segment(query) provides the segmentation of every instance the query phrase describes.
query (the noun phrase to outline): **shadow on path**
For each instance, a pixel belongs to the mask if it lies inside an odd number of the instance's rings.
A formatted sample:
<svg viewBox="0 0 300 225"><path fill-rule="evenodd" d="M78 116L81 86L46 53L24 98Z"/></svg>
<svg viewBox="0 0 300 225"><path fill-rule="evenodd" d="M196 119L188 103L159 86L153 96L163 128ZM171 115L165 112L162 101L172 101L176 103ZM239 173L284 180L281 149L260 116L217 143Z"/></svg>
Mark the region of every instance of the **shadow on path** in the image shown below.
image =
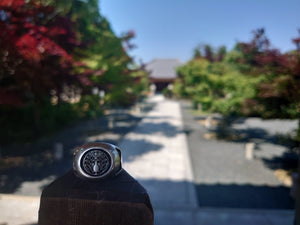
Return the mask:
<svg viewBox="0 0 300 225"><path fill-rule="evenodd" d="M196 189L198 197L198 203L200 207L210 207L233 208L263 209L294 209L294 203L293 199L289 195L289 188L282 186L275 187L267 186L244 185L230 184L227 185L223 184L197 184Z"/></svg>
<svg viewBox="0 0 300 225"><path fill-rule="evenodd" d="M289 195L289 188L282 186L274 186L242 184L220 184L191 184L195 185L198 198L198 207L214 208L257 209L294 209L294 200ZM188 203L186 188L190 183L186 181L179 182L166 180L151 180L140 180L141 184L146 188L149 193L151 200L157 208L164 207L164 201L168 201L167 206L182 207Z"/></svg>
<svg viewBox="0 0 300 225"><path fill-rule="evenodd" d="M182 133L183 131L179 129L178 128L178 127L171 124L167 122L155 123L147 122L143 122L136 131L137 134L151 135L152 134L159 133L163 136L170 137L175 137L178 133Z"/></svg>
<svg viewBox="0 0 300 225"><path fill-rule="evenodd" d="M118 146L122 149L122 153L123 161L125 162L129 162L134 161L136 157L140 156L147 153L147 152L158 151L163 147L162 145L153 143L145 140L134 140L126 139L122 144L122 146ZM130 154L126 152L128 151L125 150L129 150Z"/></svg>
<svg viewBox="0 0 300 225"><path fill-rule="evenodd" d="M100 135L102 138L96 141L108 142L117 145L124 135L132 130L141 119L141 118L122 112L118 112L98 119L82 122L76 126L70 127L62 131L51 137L29 144L11 146L10 148L2 149L2 158L0 158L0 193L14 193L21 187L22 183L27 181L32 182L39 182L50 177L56 177L62 175L72 167L73 153L74 148L87 142L88 137ZM60 143L63 145L64 153L64 158L60 161L55 161L54 156L53 147L55 143ZM114 125L111 129L109 126L109 118L114 117ZM22 148L21 151L15 151L16 148ZM28 154L28 152L37 152L34 154Z"/></svg>
<svg viewBox="0 0 300 225"><path fill-rule="evenodd" d="M262 158L263 163L269 168L273 170L281 169L288 170L293 170L298 167L298 156L296 153L292 152L284 152L282 155L273 157L271 158Z"/></svg>
<svg viewBox="0 0 300 225"><path fill-rule="evenodd" d="M59 162L55 162L50 158L43 158L39 153L40 158L35 155L35 157L26 158L24 162L20 165L1 170L0 181L0 193L13 193L19 189L23 182L30 182L41 181L47 178L51 181L52 177L56 177L61 175L68 171L72 166L72 159L64 160Z"/></svg>

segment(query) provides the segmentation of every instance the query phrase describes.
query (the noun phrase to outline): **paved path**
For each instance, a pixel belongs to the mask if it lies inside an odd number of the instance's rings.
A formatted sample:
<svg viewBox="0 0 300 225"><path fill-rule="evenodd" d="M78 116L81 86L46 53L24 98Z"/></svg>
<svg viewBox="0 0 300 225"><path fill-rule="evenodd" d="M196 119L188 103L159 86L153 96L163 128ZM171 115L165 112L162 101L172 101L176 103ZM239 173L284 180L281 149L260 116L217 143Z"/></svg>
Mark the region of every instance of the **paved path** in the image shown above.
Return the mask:
<svg viewBox="0 0 300 225"><path fill-rule="evenodd" d="M201 224L208 225L241 225L255 224L258 225L285 225L292 224L293 216L293 211L273 210L256 210L238 209L234 210L219 208L198 208L197 204L192 170L191 167L186 135L183 128L182 120L182 116L178 102L164 99L160 96L156 96L150 98L148 103L154 106L137 125L135 129L126 135L119 145L123 151L124 159L124 168L133 176L139 180L148 191L154 208L155 216L155 225L180 225L184 224L191 225ZM26 198L19 196L0 195L0 223L10 221L7 225L16 225L35 224L37 216L38 198Z"/></svg>
<svg viewBox="0 0 300 225"><path fill-rule="evenodd" d="M126 135L124 139L120 144L121 149L123 149L124 161L124 167L129 173L140 181L146 188L149 192L154 209L161 208L194 208L197 206L194 186L192 178L193 178L189 157L189 152L187 147L186 136L183 130L183 126L181 118L180 107L178 103L174 101L165 101L162 96L156 96L148 100L151 103L155 103L155 107L145 117L132 132Z"/></svg>

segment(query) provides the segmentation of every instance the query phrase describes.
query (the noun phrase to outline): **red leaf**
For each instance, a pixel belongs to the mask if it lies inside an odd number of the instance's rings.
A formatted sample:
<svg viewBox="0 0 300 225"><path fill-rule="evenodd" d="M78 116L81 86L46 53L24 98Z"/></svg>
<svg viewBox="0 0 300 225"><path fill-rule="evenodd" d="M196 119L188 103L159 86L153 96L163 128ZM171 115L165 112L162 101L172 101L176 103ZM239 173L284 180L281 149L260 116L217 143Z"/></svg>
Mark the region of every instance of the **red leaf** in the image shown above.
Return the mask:
<svg viewBox="0 0 300 225"><path fill-rule="evenodd" d="M100 76L104 74L105 72L105 70L98 70L94 72L95 77L96 76Z"/></svg>
<svg viewBox="0 0 300 225"><path fill-rule="evenodd" d="M78 75L77 77L81 84L85 86L92 86L93 84L94 83L85 76L82 76Z"/></svg>
<svg viewBox="0 0 300 225"><path fill-rule="evenodd" d="M64 35L68 34L67 33L67 32L64 28L60 27L54 27L48 30L50 31L47 33L51 36Z"/></svg>
<svg viewBox="0 0 300 225"><path fill-rule="evenodd" d="M18 48L18 52L26 59L29 60L39 61L41 58L40 53L37 48L38 42L38 41L36 38L29 34L24 34L26 35L21 36L17 42L16 43L16 47Z"/></svg>
<svg viewBox="0 0 300 225"><path fill-rule="evenodd" d="M25 5L25 1L23 0L1 0L0 3L0 7L10 7L14 8L21 7Z"/></svg>
<svg viewBox="0 0 300 225"><path fill-rule="evenodd" d="M74 65L80 67L86 67L87 65L88 64L78 61L74 62Z"/></svg>

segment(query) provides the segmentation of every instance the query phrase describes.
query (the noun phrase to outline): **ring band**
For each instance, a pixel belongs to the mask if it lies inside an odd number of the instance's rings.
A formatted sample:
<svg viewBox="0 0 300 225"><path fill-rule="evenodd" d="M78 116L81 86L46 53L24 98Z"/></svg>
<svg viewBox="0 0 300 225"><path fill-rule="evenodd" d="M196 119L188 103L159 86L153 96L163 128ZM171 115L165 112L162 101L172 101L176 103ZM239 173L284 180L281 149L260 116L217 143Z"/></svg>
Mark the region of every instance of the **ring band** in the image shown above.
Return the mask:
<svg viewBox="0 0 300 225"><path fill-rule="evenodd" d="M101 142L97 143L88 143L76 148L74 152L73 163L73 168L76 175L81 178L86 179L103 179L117 175L121 172L122 168L121 150L118 147L108 143Z"/></svg>

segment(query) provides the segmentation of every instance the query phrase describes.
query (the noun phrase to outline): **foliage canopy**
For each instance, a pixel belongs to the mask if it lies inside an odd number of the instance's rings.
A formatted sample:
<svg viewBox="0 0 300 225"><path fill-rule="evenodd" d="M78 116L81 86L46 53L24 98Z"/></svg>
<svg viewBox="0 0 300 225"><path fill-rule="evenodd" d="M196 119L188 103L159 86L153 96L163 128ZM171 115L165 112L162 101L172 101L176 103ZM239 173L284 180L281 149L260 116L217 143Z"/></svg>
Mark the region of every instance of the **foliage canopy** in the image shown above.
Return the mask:
<svg viewBox="0 0 300 225"><path fill-rule="evenodd" d="M76 0L72 1L60 0L1 0L0 5L0 92L1 128L1 140L12 141L15 134L24 132L31 136L52 130L56 127L81 118L86 118L99 116L105 107L114 106L128 106L134 103L146 88L148 83L146 72L133 65L133 60L127 52L133 47L131 41L135 34L131 31L125 33L119 37L114 34L108 21L100 13L97 0ZM20 122L16 117L21 114L25 116L24 122ZM101 97L93 90L99 90L106 95ZM51 130L49 127L47 121L52 121ZM19 121L15 126L13 121Z"/></svg>
<svg viewBox="0 0 300 225"><path fill-rule="evenodd" d="M219 48L216 52L210 45L203 45L195 49L194 54L194 58L178 69L179 77L175 83L174 92L177 96L192 99L195 106L201 106L204 111L219 112L226 115L260 116L266 118L299 118L300 112L300 53L299 48L300 38L292 39L297 48L294 52L282 53L278 50L270 47L271 46L264 29L258 29L253 32L253 39L249 42L241 42L237 43L233 50L227 53L223 47Z"/></svg>

